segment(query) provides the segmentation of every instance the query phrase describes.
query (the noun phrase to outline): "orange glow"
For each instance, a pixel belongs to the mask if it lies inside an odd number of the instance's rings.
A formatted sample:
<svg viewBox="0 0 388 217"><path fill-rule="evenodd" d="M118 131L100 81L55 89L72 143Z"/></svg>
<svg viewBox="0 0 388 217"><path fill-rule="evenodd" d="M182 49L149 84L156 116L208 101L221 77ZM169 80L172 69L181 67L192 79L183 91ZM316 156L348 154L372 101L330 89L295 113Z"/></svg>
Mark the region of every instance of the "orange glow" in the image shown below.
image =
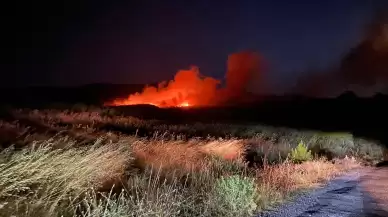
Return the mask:
<svg viewBox="0 0 388 217"><path fill-rule="evenodd" d="M184 102L182 103L177 107L190 107L190 104L188 102Z"/></svg>
<svg viewBox="0 0 388 217"><path fill-rule="evenodd" d="M194 66L186 70L181 70L177 72L173 80L160 82L157 87L150 86L146 86L141 93L132 94L123 99L116 99L111 102L106 103L106 105L120 106L127 105L148 104L163 108L170 107L177 107L212 106L218 105L225 102L240 100L246 95L246 89L252 81L254 77L260 77L261 73L259 69L260 63L260 57L256 53L248 52L241 52L229 56L227 65L228 69L226 76L226 88L219 88L218 86L221 82L214 78L201 75L198 68Z"/></svg>
<svg viewBox="0 0 388 217"><path fill-rule="evenodd" d="M159 107L187 107L213 104L212 100L214 99L219 81L213 78L200 75L197 67L192 67L188 70L181 70L175 75L174 79L168 82L163 82L159 83L158 87L150 87L152 86L145 87L142 93L137 93L130 95L125 99L116 99L112 102L106 104L117 106L126 105L147 104Z"/></svg>

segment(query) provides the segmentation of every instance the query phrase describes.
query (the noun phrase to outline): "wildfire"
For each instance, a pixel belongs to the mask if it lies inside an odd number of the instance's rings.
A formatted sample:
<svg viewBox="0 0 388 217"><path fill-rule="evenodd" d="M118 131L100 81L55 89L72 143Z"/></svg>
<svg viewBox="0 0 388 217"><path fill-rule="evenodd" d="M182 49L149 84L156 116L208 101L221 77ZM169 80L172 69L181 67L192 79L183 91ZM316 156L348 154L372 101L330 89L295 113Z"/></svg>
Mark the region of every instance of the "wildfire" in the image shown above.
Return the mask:
<svg viewBox="0 0 388 217"><path fill-rule="evenodd" d="M130 94L126 99L117 99L105 104L116 106L144 104L152 105L163 108L170 107L179 107L184 108L196 106L214 106L229 100L238 100L242 98L246 90L245 90L252 78L259 73L259 55L249 52L240 52L242 53L233 54L229 56L227 65L228 69L226 76L226 88L219 88L218 86L221 82L214 78L201 75L197 67L192 67L187 70L182 70L178 71L173 80L161 82L157 87L146 86L141 93Z"/></svg>
<svg viewBox="0 0 388 217"><path fill-rule="evenodd" d="M190 107L190 104L188 102L184 102L182 103L177 107Z"/></svg>
<svg viewBox="0 0 388 217"><path fill-rule="evenodd" d="M128 98L114 100L110 105L118 106L125 105L148 104L163 108L168 107L187 107L205 105L212 105L216 93L217 85L221 82L213 78L201 76L197 67L192 67L187 70L181 70L175 75L174 79L168 82L163 82L158 85L158 87L150 87L152 86L145 87L142 93L136 93L128 96Z"/></svg>

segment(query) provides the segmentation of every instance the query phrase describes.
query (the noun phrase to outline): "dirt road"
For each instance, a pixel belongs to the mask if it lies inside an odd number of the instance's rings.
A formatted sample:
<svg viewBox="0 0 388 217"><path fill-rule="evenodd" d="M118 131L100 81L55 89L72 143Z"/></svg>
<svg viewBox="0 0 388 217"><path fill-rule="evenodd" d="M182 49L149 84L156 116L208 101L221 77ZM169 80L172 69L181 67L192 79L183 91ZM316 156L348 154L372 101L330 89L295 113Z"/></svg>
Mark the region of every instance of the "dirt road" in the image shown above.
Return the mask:
<svg viewBox="0 0 388 217"><path fill-rule="evenodd" d="M388 217L388 198L386 198L388 194L388 168L368 168L350 172L331 181L323 187L314 191L303 195L296 198L292 201L279 207L274 211L266 212L258 216L265 217L373 217Z"/></svg>

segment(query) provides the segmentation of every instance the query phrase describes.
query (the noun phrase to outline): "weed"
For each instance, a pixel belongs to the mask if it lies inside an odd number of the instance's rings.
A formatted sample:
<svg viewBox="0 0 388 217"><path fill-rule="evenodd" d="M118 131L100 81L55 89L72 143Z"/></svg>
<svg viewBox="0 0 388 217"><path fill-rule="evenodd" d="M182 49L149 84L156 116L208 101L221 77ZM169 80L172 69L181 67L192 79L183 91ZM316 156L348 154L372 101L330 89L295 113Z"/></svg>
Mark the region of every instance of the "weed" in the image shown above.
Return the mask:
<svg viewBox="0 0 388 217"><path fill-rule="evenodd" d="M217 180L215 186L214 200L216 201L217 207L215 207L217 214L221 216L252 216L257 207L255 200L257 196L256 187L254 179L245 177L242 177L238 175L234 175L232 176L222 177Z"/></svg>
<svg viewBox="0 0 388 217"><path fill-rule="evenodd" d="M297 147L292 150L290 155L290 159L295 163L301 163L307 161L312 160L312 157L311 150L308 150L308 147L302 142L304 141L300 141Z"/></svg>

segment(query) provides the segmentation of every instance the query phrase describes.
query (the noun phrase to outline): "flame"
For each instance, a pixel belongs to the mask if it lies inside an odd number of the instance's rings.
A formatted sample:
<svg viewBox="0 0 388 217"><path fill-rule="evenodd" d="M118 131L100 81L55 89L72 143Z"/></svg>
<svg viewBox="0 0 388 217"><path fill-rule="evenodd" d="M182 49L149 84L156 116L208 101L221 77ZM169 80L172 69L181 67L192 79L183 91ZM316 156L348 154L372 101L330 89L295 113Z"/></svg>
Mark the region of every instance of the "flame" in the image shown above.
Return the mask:
<svg viewBox="0 0 388 217"><path fill-rule="evenodd" d="M188 102L184 102L182 103L177 107L190 107L190 104Z"/></svg>
<svg viewBox="0 0 388 217"><path fill-rule="evenodd" d="M184 108L196 106L213 106L229 100L241 99L245 92L249 82L252 80L253 76L259 72L259 57L256 53L246 52L234 54L229 56L227 65L228 69L226 76L226 88L218 88L221 81L211 77L207 77L200 74L198 67L193 66L186 70L181 70L177 72L173 80L166 82L166 81L159 83L157 87L150 86L146 86L141 93L130 94L126 99L117 99L105 104L116 106L144 104L152 105L163 108L170 107L179 107Z"/></svg>
<svg viewBox="0 0 388 217"><path fill-rule="evenodd" d="M205 77L199 74L199 71L197 67L192 67L187 70L181 70L175 75L174 79L168 82L162 82L156 87L149 86L145 87L142 93L137 93L130 95L125 99L115 99L110 105L118 106L125 105L147 104L159 107L187 107L205 105L210 105L215 96L217 87L216 86L221 82L216 79L209 77Z"/></svg>

